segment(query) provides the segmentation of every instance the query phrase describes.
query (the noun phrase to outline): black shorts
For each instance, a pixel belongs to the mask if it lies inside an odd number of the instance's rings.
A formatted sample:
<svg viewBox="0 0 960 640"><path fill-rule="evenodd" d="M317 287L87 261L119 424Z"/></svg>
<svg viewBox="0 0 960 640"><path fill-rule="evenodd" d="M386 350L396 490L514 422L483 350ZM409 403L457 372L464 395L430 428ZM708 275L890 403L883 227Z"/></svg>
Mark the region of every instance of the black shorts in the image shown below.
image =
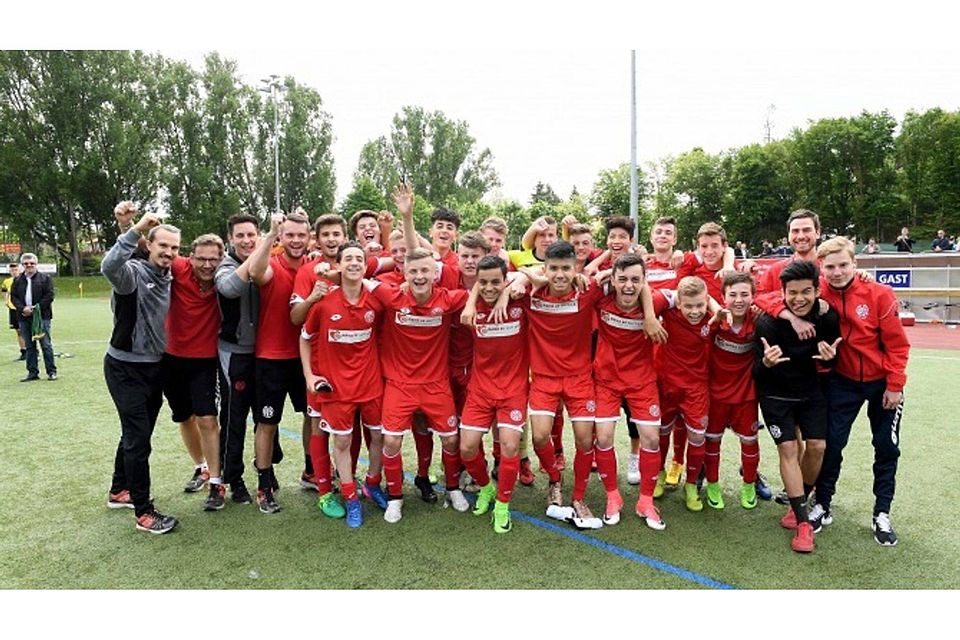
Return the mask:
<svg viewBox="0 0 960 640"><path fill-rule="evenodd" d="M799 427L803 440L825 440L827 429L827 404L825 398L818 393L802 400L788 400L776 398L760 398L759 402L766 427L777 445L790 441L796 440L796 428Z"/></svg>
<svg viewBox="0 0 960 640"><path fill-rule="evenodd" d="M254 411L254 418L257 423L277 425L281 422L286 395L289 396L295 411L302 413L307 411L306 386L300 358L280 360L257 358L255 375L256 381L256 395Z"/></svg>
<svg viewBox="0 0 960 640"><path fill-rule="evenodd" d="M16 309L8 309L9 313L9 324L10 328L19 331L19 315Z"/></svg>
<svg viewBox="0 0 960 640"><path fill-rule="evenodd" d="M164 354L163 360L164 376L164 393L171 408L173 422L184 422L192 416L218 416L219 396L219 385L218 380L219 364L217 358L188 358Z"/></svg>

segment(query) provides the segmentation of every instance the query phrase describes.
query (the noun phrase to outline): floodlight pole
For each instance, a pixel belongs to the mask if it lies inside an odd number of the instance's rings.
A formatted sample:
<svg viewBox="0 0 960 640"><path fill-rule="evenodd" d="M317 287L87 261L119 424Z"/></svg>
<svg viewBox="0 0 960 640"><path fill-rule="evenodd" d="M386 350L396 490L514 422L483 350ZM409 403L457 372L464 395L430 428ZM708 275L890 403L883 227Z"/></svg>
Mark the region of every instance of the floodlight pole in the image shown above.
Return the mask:
<svg viewBox="0 0 960 640"><path fill-rule="evenodd" d="M279 105L278 98L281 87L278 74L271 74L269 78L265 78L260 81L265 84L258 89L270 95L274 105L275 119L273 135L275 168L275 212L280 213L280 183L279 160Z"/></svg>
<svg viewBox="0 0 960 640"><path fill-rule="evenodd" d="M636 107L636 73L635 50L631 50L631 155L630 178L631 182L630 187L630 217L634 224L634 235L633 240L636 244L638 240L639 229L638 210L638 195L637 152Z"/></svg>

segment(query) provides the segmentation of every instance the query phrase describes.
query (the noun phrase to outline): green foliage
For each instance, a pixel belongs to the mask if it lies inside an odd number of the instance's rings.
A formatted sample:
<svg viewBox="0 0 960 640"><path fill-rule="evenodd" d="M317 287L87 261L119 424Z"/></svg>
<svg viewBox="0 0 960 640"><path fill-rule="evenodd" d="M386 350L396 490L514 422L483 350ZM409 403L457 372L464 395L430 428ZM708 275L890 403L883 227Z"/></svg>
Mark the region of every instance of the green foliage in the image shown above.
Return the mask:
<svg viewBox="0 0 960 640"><path fill-rule="evenodd" d="M936 229L946 227L956 230L960 223L960 112L945 112L937 107L921 114L907 112L896 142L897 184L909 216L902 219L911 226L911 234L919 238L923 232L932 236ZM894 225L891 235L899 232L899 225Z"/></svg>
<svg viewBox="0 0 960 640"><path fill-rule="evenodd" d="M368 176L358 176L354 182L353 189L340 206L339 213L348 220L355 212L362 210L382 211L387 209L387 201L376 185Z"/></svg>
<svg viewBox="0 0 960 640"><path fill-rule="evenodd" d="M605 218L618 215L630 217L630 165L625 163L614 169L610 169L599 172L597 181L594 185L589 200L590 205L596 209L600 217ZM638 200L642 203L649 195L649 189L643 171L638 167Z"/></svg>
<svg viewBox="0 0 960 640"><path fill-rule="evenodd" d="M692 247L696 232L704 222L719 220L723 202L723 182L721 157L708 154L702 149L696 148L691 151L665 161L665 174L664 183L658 195L657 208L658 215L672 215L678 219L678 248L685 249Z"/></svg>
<svg viewBox="0 0 960 640"><path fill-rule="evenodd" d="M535 204L539 202L545 202L548 204L555 205L560 203L560 199L556 194L550 185L542 182L538 182L535 187L534 192L531 194L530 203Z"/></svg>

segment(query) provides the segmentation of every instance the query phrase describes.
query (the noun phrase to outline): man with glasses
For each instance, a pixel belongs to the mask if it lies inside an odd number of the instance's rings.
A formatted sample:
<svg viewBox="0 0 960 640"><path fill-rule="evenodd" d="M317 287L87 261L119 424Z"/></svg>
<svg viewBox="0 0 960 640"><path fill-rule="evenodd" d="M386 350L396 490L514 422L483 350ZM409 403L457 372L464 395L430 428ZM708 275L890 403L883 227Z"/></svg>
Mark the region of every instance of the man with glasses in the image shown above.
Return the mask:
<svg viewBox="0 0 960 640"><path fill-rule="evenodd" d="M53 282L49 276L38 271L37 255L30 253L24 253L19 261L24 272L14 281L10 296L18 317L20 334L25 345L27 375L20 382L27 382L39 380L37 341L43 353L44 366L49 380L54 381L58 377L56 364L54 360L50 331L52 316L52 304L55 294ZM35 316L38 312L41 320L42 331L35 336L34 329Z"/></svg>

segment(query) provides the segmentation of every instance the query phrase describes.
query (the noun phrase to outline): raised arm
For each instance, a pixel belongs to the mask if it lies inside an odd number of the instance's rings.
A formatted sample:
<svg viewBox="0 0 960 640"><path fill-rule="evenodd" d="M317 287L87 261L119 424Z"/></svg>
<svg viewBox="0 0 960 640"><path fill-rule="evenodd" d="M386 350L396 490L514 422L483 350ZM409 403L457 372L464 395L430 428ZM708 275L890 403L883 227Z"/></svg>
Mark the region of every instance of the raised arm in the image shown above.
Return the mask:
<svg viewBox="0 0 960 640"><path fill-rule="evenodd" d="M415 196L411 187L407 184L402 184L395 187L391 195L393 201L401 215L404 240L408 253L412 252L419 246L417 234L413 218L413 212L415 201Z"/></svg>
<svg viewBox="0 0 960 640"><path fill-rule="evenodd" d="M159 218L152 214L144 214L136 224L132 226L132 220L137 212L137 208L131 201L123 201L116 206L114 212L120 228L126 231L118 237L115 245L107 252L101 263L101 271L118 294L127 294L133 292L137 286L133 268L129 263L130 258L136 250L141 237L151 228L160 224Z"/></svg>
<svg viewBox="0 0 960 640"><path fill-rule="evenodd" d="M279 235L281 226L285 218L283 214L271 214L271 224L269 232L261 239L256 248L246 261L250 280L259 286L263 286L272 279L273 273L269 263L270 252L274 243Z"/></svg>

